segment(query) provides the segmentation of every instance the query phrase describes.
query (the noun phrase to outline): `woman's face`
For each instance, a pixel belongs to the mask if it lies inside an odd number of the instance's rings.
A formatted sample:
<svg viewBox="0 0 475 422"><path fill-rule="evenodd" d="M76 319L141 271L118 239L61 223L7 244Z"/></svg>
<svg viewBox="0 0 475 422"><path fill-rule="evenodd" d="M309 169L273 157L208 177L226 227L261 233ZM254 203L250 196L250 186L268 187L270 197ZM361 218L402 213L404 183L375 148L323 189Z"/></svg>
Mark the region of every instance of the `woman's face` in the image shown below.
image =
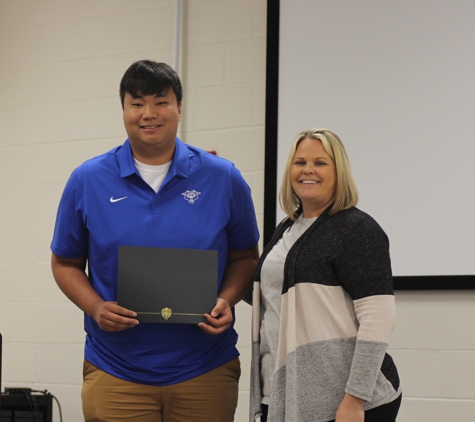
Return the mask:
<svg viewBox="0 0 475 422"><path fill-rule="evenodd" d="M309 138L306 138L298 145L294 159L290 169L291 184L296 194L301 200L303 208L303 217L307 218L318 216L333 202L337 184L335 164L325 150L321 141Z"/></svg>

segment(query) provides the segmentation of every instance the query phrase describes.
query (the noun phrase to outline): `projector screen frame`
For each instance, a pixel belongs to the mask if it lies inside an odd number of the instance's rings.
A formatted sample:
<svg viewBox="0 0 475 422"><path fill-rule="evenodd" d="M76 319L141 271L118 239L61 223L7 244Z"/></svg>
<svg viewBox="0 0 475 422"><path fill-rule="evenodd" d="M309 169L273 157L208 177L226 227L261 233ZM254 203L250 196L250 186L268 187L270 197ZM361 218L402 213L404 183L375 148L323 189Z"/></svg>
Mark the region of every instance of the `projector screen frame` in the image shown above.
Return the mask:
<svg viewBox="0 0 475 422"><path fill-rule="evenodd" d="M279 79L279 54L280 32L280 0L267 0L267 37L266 46L267 50L266 61L266 100L265 123L265 163L264 186L264 226L263 240L265 245L269 242L276 225L277 186L279 182L277 178L278 140L278 101ZM475 290L475 275L422 275L420 276L394 276L394 290Z"/></svg>

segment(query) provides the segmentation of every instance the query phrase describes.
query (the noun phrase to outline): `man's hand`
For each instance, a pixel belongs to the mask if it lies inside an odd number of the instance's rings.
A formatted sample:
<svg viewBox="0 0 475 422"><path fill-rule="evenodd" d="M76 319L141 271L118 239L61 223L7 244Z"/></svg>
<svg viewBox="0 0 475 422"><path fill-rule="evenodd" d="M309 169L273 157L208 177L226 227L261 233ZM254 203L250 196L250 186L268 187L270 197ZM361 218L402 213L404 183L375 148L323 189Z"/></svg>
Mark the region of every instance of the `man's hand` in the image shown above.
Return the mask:
<svg viewBox="0 0 475 422"><path fill-rule="evenodd" d="M344 398L341 403L337 411L336 415L335 422L364 422L364 407L363 409L364 401L361 399L356 397L349 394L345 394Z"/></svg>
<svg viewBox="0 0 475 422"><path fill-rule="evenodd" d="M222 284L218 294L218 298L215 306L210 314L204 314L208 324L199 322L198 326L207 333L212 335L216 335L220 334L231 327L233 320L232 308L252 289L252 282L257 263L259 256L257 245L244 250L228 250L228 261Z"/></svg>
<svg viewBox="0 0 475 422"><path fill-rule="evenodd" d="M94 312L93 317L103 331L115 332L125 330L133 327L139 324L139 322L136 318L137 314L132 311L117 305L116 302L101 301L96 305Z"/></svg>
<svg viewBox="0 0 475 422"><path fill-rule="evenodd" d="M117 305L116 302L104 301L93 288L85 272L87 257L73 258L65 258L52 254L51 264L54 277L58 285L66 296L84 312L96 321L101 329L105 331L121 331L133 327L140 322L136 319L137 313Z"/></svg>
<svg viewBox="0 0 475 422"><path fill-rule="evenodd" d="M198 325L202 330L211 335L217 335L223 332L231 327L233 320L232 310L227 302L223 298L218 298L215 306L210 314L206 314L204 315L207 320L209 324L203 323L199 323Z"/></svg>

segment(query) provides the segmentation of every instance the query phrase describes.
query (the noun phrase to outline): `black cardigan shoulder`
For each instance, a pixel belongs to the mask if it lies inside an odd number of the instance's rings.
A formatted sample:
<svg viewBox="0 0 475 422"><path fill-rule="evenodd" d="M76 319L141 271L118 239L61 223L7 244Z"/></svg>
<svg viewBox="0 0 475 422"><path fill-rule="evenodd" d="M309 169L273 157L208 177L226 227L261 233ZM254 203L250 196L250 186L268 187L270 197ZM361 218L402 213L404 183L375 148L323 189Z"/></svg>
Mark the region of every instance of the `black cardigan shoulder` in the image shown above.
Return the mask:
<svg viewBox="0 0 475 422"><path fill-rule="evenodd" d="M342 286L350 295L354 299L381 294L393 294L391 266L389 252L389 241L384 231L372 217L357 208L353 207L347 210L340 211L333 215L329 214L328 208L295 243L289 252L285 263L283 293L299 283L315 283L330 286ZM271 240L264 250L257 268L255 280L260 282L260 272L264 261L267 255L293 221L287 218L278 225Z"/></svg>

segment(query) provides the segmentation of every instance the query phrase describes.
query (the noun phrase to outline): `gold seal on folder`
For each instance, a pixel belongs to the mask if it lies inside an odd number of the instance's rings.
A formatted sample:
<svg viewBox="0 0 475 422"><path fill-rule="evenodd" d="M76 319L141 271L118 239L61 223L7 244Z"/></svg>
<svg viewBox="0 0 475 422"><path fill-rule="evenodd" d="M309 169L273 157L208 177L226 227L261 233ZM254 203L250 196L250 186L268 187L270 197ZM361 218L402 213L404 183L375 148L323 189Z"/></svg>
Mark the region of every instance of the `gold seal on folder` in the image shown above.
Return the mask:
<svg viewBox="0 0 475 422"><path fill-rule="evenodd" d="M167 320L171 317L172 313L172 310L170 308L166 307L164 308L162 308L161 313L162 317L166 320Z"/></svg>

